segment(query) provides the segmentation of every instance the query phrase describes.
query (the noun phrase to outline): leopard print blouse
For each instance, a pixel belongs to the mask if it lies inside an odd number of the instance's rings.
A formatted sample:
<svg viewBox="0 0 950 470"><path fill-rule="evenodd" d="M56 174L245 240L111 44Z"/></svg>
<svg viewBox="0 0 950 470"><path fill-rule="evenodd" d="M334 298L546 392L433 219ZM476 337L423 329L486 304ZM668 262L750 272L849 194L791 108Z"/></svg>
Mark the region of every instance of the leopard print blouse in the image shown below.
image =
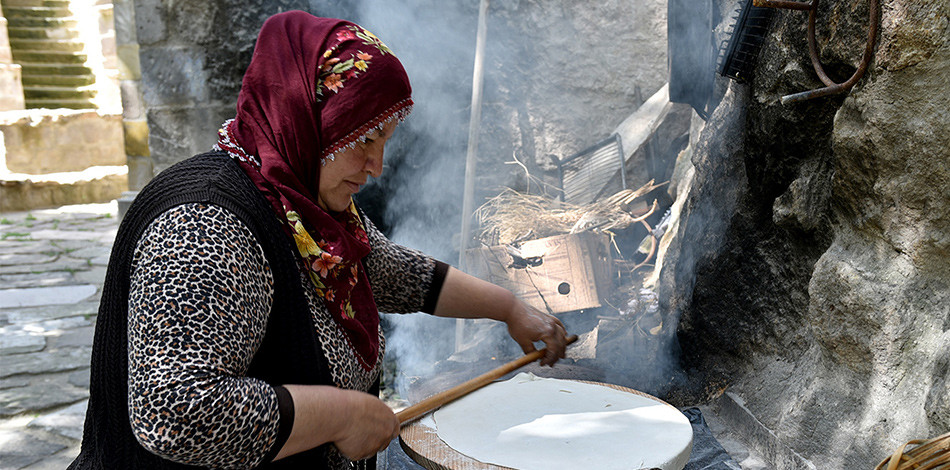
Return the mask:
<svg viewBox="0 0 950 470"><path fill-rule="evenodd" d="M129 410L133 431L139 442L153 453L180 463L216 468L251 468L261 464L277 442L280 415L277 391L270 383L244 376L263 337L274 295L274 278L260 245L239 218L219 206L191 203L172 208L155 219L144 232L134 251L129 299ZM379 311L404 313L420 311L431 287L437 262L424 254L389 242L368 219L363 218L373 251L363 260ZM367 391L375 382L386 346L380 329L380 356L375 369L366 372L343 338L343 333L312 288L306 290L314 325L337 387ZM337 453L331 453L332 465L342 469L352 464ZM298 266L303 286L310 286L304 265Z"/></svg>

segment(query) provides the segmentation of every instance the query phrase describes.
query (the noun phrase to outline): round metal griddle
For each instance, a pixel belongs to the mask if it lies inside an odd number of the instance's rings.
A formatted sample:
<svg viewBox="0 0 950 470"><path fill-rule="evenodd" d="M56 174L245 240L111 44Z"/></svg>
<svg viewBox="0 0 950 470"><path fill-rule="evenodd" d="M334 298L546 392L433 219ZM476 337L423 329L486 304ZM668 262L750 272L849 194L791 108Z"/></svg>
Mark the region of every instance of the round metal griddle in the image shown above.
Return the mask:
<svg viewBox="0 0 950 470"><path fill-rule="evenodd" d="M449 446L438 437L437 431L428 425L432 420L419 419L403 427L400 433L400 444L404 451L416 462L423 467L430 470L511 470L507 467L503 467L479 461L458 452ZM654 400L675 410L676 408L662 400L642 392L622 386L593 381L572 379L568 378L570 380L602 386Z"/></svg>

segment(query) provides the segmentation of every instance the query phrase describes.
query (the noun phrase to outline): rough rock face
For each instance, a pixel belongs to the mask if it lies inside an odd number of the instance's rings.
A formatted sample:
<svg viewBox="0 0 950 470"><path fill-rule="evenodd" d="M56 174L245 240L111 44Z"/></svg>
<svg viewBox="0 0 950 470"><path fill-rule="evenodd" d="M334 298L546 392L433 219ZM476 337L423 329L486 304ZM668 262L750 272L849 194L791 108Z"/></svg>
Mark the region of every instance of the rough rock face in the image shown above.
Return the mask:
<svg viewBox="0 0 950 470"><path fill-rule="evenodd" d="M692 155L697 174L679 233L683 244L674 269L666 273L669 312L682 315L679 339L693 374L705 373L709 383L729 386L780 439L821 468L870 468L907 440L935 436L950 430L950 198L950 1L881 0L880 33L870 71L847 97L837 96L782 106L780 96L821 86L808 60L804 13L784 11L777 15L750 86L731 84ZM822 3L817 38L826 72L841 83L857 68L867 35L868 5L862 2Z"/></svg>

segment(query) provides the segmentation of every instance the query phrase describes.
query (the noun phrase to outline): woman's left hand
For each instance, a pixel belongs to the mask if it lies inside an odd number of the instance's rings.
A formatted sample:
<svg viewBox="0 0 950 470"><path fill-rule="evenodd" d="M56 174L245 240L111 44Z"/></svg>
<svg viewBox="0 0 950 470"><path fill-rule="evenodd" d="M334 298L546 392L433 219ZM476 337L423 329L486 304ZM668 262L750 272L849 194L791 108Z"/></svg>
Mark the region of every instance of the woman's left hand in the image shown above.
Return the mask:
<svg viewBox="0 0 950 470"><path fill-rule="evenodd" d="M544 357L540 360L542 365L552 366L560 359L564 358L567 344L565 328L559 319L549 314L542 312L517 298L504 320L507 325L509 333L514 340L518 343L526 354L536 351L535 342L545 342L546 350Z"/></svg>
<svg viewBox="0 0 950 470"><path fill-rule="evenodd" d="M547 350L541 361L542 365L553 366L559 359L564 358L567 341L565 329L560 320L525 303L508 290L496 285L469 275L454 268L450 268L444 281L434 313L439 316L459 318L488 318L505 322L510 335L521 347L526 354L536 350L534 342L545 342Z"/></svg>

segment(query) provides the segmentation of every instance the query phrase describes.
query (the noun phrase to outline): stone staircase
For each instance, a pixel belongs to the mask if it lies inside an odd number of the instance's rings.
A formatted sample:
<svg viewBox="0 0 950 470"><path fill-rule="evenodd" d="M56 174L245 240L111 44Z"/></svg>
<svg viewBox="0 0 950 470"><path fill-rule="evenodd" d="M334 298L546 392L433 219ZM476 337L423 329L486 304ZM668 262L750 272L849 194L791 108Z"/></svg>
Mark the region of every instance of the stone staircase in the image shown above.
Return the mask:
<svg viewBox="0 0 950 470"><path fill-rule="evenodd" d="M83 52L84 44L79 38L78 21L69 8L69 0L2 0L3 13L8 22L8 33L14 61L22 66L22 83L27 108L56 108L89 109L96 108L94 101L97 92L95 86L96 79L92 69L86 65L87 55Z"/></svg>

